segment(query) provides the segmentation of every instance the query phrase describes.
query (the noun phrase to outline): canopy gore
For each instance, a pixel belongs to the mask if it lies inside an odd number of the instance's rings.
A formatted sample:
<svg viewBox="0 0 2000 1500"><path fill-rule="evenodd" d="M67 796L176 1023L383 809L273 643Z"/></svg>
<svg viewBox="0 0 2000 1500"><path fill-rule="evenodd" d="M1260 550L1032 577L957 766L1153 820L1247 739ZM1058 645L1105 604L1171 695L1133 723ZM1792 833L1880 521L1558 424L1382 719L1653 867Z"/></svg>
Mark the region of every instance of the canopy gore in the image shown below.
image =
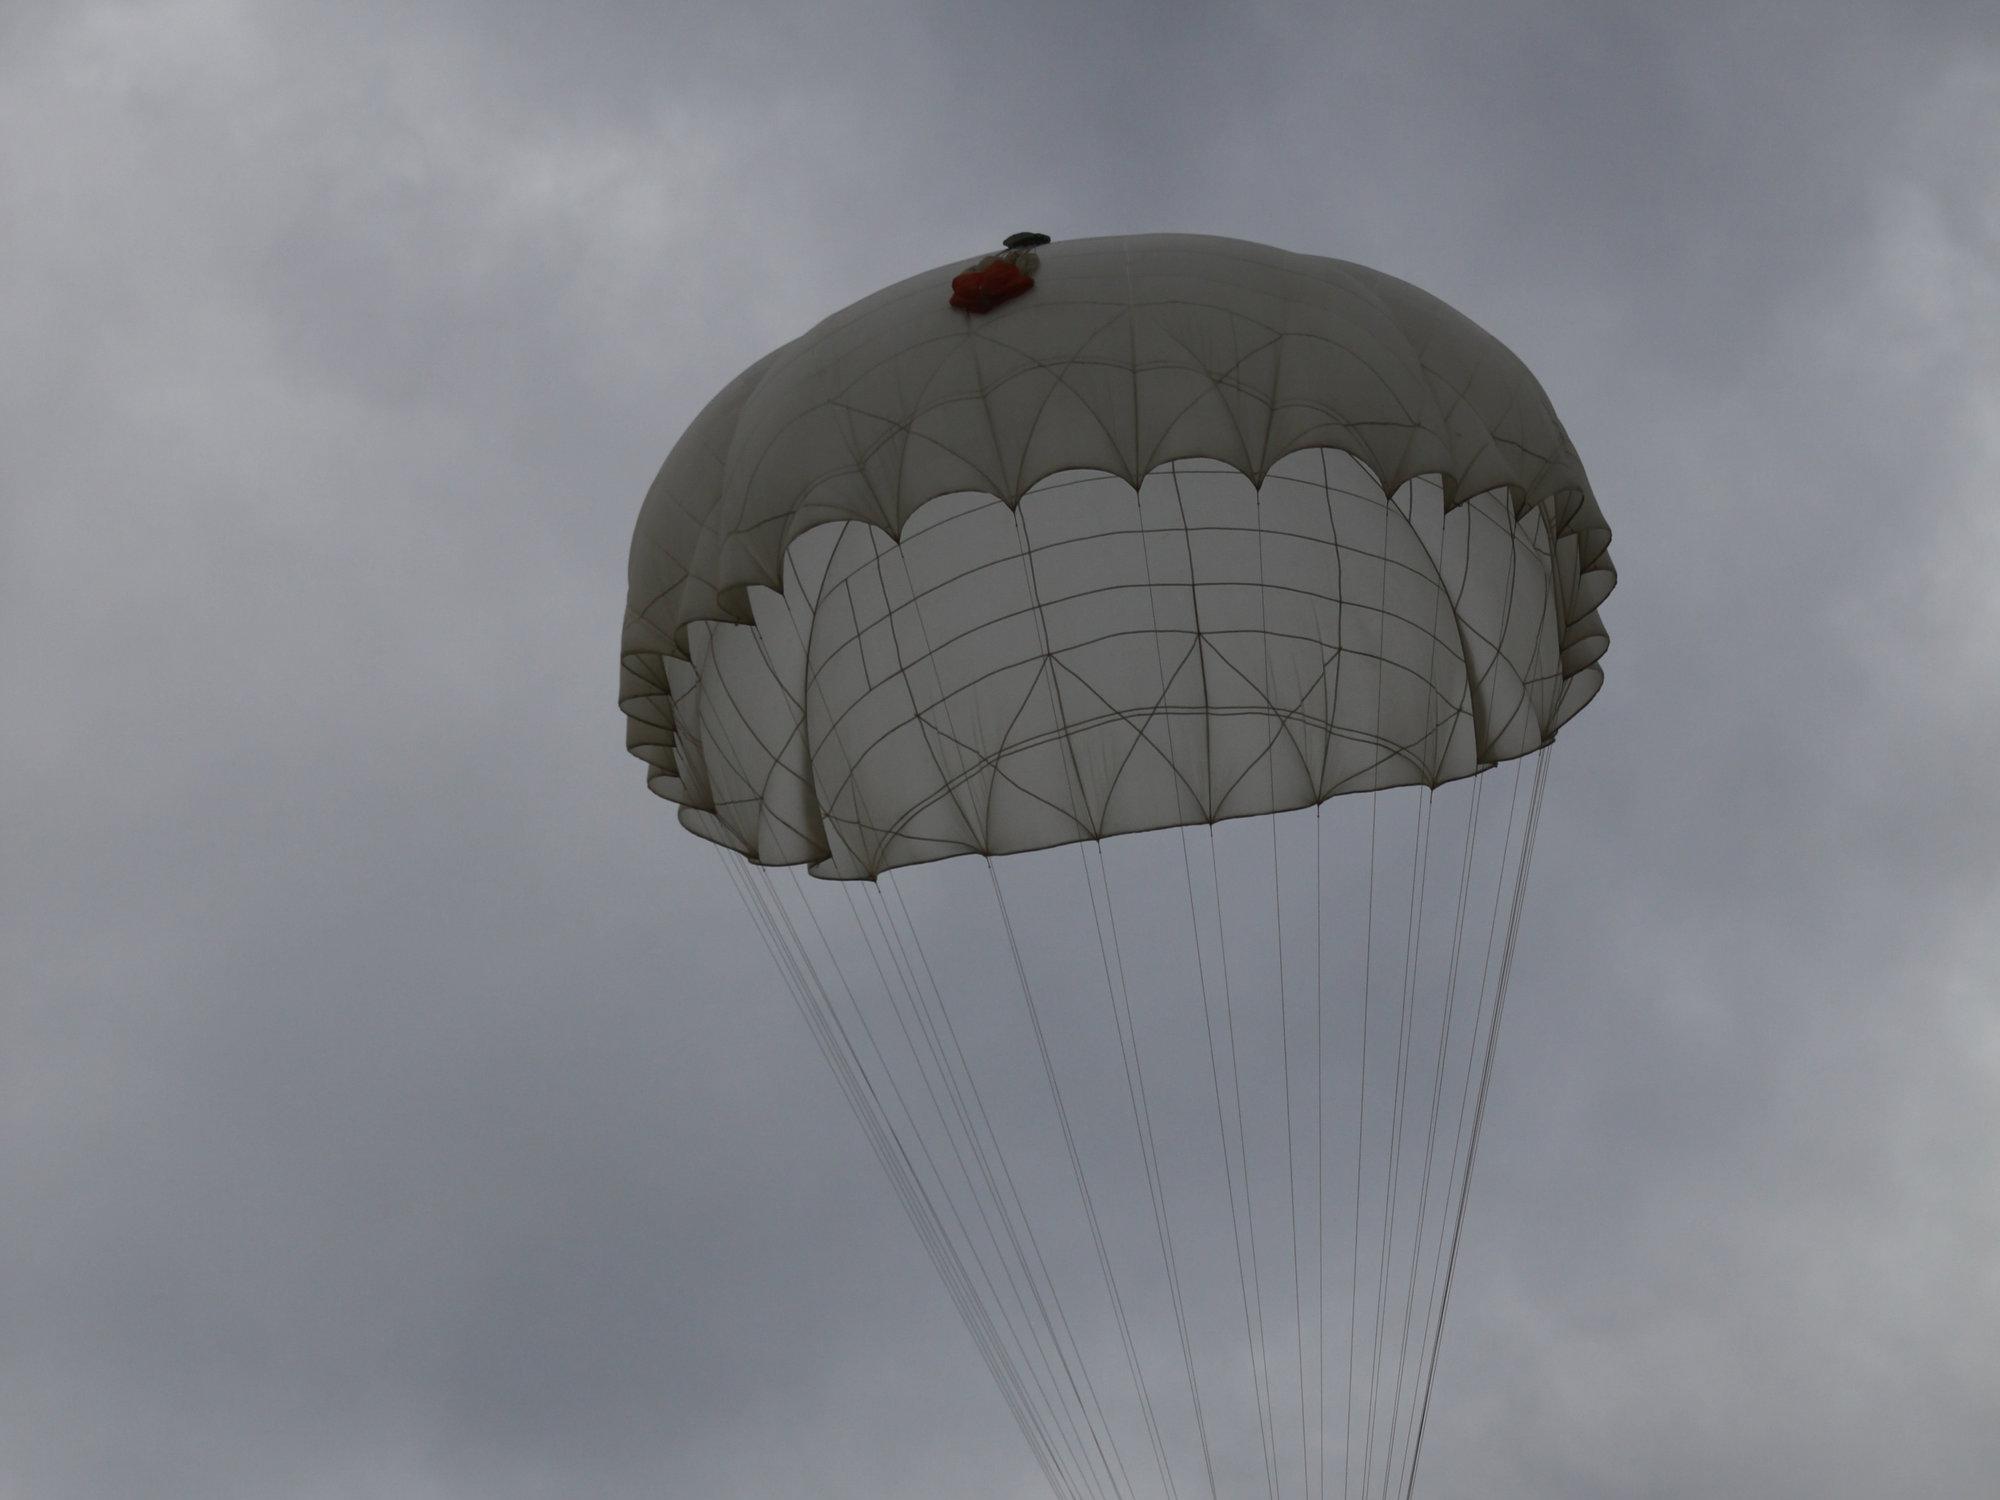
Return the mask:
<svg viewBox="0 0 2000 1500"><path fill-rule="evenodd" d="M1034 253L1035 247L1049 243L1050 236L1034 232L1021 232L1006 237L1003 251L984 257L971 268L953 278L950 305L955 309L981 314L1032 289L1040 260Z"/></svg>

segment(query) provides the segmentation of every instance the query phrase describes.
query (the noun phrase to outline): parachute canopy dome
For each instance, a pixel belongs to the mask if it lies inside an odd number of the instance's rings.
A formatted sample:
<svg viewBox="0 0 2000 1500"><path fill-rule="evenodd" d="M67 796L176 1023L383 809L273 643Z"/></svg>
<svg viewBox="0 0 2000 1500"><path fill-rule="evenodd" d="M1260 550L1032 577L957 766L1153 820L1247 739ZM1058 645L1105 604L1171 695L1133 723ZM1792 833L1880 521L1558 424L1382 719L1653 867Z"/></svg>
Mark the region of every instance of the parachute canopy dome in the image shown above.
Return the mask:
<svg viewBox="0 0 2000 1500"><path fill-rule="evenodd" d="M1607 529L1574 448L1535 378L1503 344L1430 294L1362 266L1214 237L1148 234L1042 245L1032 289L982 315L950 306L955 264L908 279L859 302L748 368L707 406L668 456L645 501L632 548L620 688L630 747L691 830L765 865L808 863L821 876L856 879L965 852L994 854L1308 806L1344 792L1444 783L1541 749L1597 690L1606 637L1596 611L1615 583Z"/></svg>

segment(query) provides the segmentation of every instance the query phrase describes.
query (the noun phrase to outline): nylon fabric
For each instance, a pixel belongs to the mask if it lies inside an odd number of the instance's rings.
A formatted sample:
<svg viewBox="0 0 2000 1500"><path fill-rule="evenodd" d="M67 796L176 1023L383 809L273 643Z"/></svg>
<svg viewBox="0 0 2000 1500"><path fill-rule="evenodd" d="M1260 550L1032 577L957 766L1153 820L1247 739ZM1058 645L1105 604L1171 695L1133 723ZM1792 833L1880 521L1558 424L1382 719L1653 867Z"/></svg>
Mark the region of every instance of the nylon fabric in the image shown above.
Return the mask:
<svg viewBox="0 0 2000 1500"><path fill-rule="evenodd" d="M635 532L621 690L631 748L692 831L761 862L853 879L960 853L992 854L1299 807L1345 792L1443 783L1542 747L1597 689L1605 635L1595 610L1614 583L1605 528L1569 441L1535 380L1500 343L1432 297L1365 268L1215 238L1149 235L1043 246L1035 294L975 318L941 305L950 268L887 288L751 367L707 408L662 467Z"/></svg>

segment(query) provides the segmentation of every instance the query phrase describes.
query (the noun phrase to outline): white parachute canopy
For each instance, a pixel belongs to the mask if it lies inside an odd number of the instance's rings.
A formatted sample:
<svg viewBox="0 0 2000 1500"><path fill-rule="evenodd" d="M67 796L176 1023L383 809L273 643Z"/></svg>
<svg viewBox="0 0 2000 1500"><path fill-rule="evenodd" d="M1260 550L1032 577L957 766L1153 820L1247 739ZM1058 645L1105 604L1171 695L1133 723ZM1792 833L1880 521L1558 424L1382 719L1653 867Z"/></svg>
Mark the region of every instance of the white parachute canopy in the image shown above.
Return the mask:
<svg viewBox="0 0 2000 1500"><path fill-rule="evenodd" d="M675 446L646 500L633 545L621 681L629 744L689 829L730 851L726 863L1056 1495L1298 1494L1408 1491L1416 1462L1551 740L1600 686L1609 534L1569 440L1535 379L1502 344L1433 297L1367 268L1218 238L1161 235L1064 242L915 276L836 315L732 381Z"/></svg>

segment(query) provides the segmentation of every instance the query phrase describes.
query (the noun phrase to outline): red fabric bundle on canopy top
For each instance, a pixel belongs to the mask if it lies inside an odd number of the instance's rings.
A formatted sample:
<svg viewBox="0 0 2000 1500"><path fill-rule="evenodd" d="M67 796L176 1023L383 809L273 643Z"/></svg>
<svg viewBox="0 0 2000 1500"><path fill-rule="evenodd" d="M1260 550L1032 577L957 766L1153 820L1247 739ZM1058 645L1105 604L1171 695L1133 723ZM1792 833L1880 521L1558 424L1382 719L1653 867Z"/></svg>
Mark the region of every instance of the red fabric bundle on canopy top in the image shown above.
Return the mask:
<svg viewBox="0 0 2000 1500"><path fill-rule="evenodd" d="M1005 258L997 258L956 276L952 283L951 307L981 314L1031 289L1035 284L1033 278Z"/></svg>

